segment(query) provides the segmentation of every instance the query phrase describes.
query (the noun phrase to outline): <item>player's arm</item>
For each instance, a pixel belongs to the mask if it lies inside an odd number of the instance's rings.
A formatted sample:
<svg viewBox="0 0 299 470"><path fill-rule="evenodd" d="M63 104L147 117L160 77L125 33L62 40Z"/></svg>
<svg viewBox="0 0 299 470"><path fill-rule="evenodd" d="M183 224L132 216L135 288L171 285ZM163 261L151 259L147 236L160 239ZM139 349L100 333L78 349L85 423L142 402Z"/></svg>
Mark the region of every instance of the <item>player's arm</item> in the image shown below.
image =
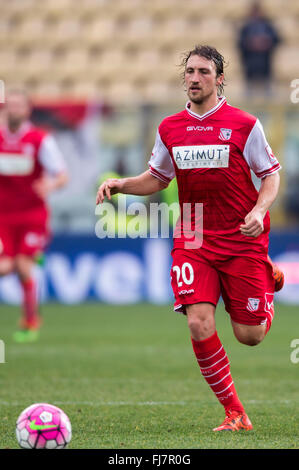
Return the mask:
<svg viewBox="0 0 299 470"><path fill-rule="evenodd" d="M256 205L254 207L247 215L244 220L245 223L240 226L240 230L242 234L251 237L257 237L262 233L264 229L263 220L268 210L269 210L276 198L278 193L280 182L280 176L278 172L267 176L262 179L259 194Z"/></svg>
<svg viewBox="0 0 299 470"><path fill-rule="evenodd" d="M65 186L69 179L68 175L66 171L62 171L54 175L50 173L50 175L46 174L34 182L33 185L35 191L41 198L45 199L50 193L59 189Z"/></svg>
<svg viewBox="0 0 299 470"><path fill-rule="evenodd" d="M258 178L261 178L261 185L256 203L252 210L246 216L243 224L240 225L240 230L243 235L250 237L258 237L264 230L263 220L268 210L274 201L277 195L279 187L280 179L278 172L281 168L280 164L274 155L266 139L262 125L258 119L257 119L249 134L243 151L243 155L251 170L255 173Z"/></svg>
<svg viewBox="0 0 299 470"><path fill-rule="evenodd" d="M170 182L175 176L175 172L171 158L168 149L162 140L158 129L156 136L155 143L149 163L149 170L135 177L124 178L120 179L109 179L103 182L99 188L96 199L96 204L103 202L106 196L109 200L113 194L120 193L143 196L150 195L166 188Z"/></svg>
<svg viewBox="0 0 299 470"><path fill-rule="evenodd" d="M63 187L67 184L69 180L69 176L66 170L64 170L53 176L51 174L50 181L50 190L55 190L59 189Z"/></svg>
<svg viewBox="0 0 299 470"><path fill-rule="evenodd" d="M98 190L96 200L96 204L103 203L106 196L110 201L111 195L119 193L143 196L152 194L161 190L165 189L168 185L167 183L152 175L149 170L148 170L143 173L135 177L131 177L118 179L108 179L101 184Z"/></svg>
<svg viewBox="0 0 299 470"><path fill-rule="evenodd" d="M40 178L34 182L34 189L39 196L44 199L46 198L48 194L61 188L66 185L69 179L65 163L62 155L54 139L51 135L47 135L42 141L38 156L39 160L45 171L41 178Z"/></svg>

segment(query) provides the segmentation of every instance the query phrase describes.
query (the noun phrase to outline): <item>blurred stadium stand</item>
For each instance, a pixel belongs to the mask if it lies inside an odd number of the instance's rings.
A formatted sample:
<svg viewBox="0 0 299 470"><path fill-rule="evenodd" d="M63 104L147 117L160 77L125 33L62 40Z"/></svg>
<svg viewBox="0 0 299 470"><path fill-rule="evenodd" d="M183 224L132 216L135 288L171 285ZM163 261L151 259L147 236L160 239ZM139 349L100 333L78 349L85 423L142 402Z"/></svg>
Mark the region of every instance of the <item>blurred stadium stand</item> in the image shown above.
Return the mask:
<svg viewBox="0 0 299 470"><path fill-rule="evenodd" d="M18 80L37 96L59 96L67 94L72 96L89 97L97 96L117 104L147 101L153 103L181 102L185 94L179 87L179 77L176 66L180 61L180 53L191 48L196 43L211 43L220 49L229 63L227 92L231 99L239 99L242 86L241 70L236 47L236 32L241 25L250 4L248 0L233 1L205 0L190 0L183 2L179 0L112 0L87 0L81 3L73 0L13 0L1 3L0 35L2 76L6 82ZM298 48L299 30L299 2L280 0L266 0L262 3L266 12L281 33L283 40L275 59L276 97L285 98L286 89L294 74L299 74Z"/></svg>
<svg viewBox="0 0 299 470"><path fill-rule="evenodd" d="M181 53L200 43L210 43L222 52L227 62L225 93L231 104L245 108L262 118L268 137L284 168L281 196L272 210L274 226L299 219L297 206L294 202L294 194L298 196L298 164L293 160L299 144L290 122L298 119L298 113L290 101L290 82L299 75L298 45L299 35L299 3L291 0L264 0L260 2L266 14L275 25L282 39L274 58L274 93L270 100L257 95L246 102L240 57L237 47L237 35L253 2L246 0L186 0L86 0L82 3L74 0L11 0L7 2L1 0L0 45L1 77L6 86L21 85L32 95L35 103L66 102L106 103L113 111L106 113L98 112L98 128L91 118L94 141L90 144L99 155L94 157L94 167L100 173L121 168L121 174L136 174L144 169L152 144L156 126L164 116L180 109L185 101L185 95L180 76ZM54 210L58 228L66 228L56 214L62 206L68 209L67 201L74 197L69 187L58 198ZM94 172L93 185L79 196L79 201L91 199L99 176ZM54 125L63 149L69 154L68 135ZM76 156L80 159L78 145L71 158L71 168L76 167ZM87 221L80 226L83 231L90 231L93 221ZM91 140L92 130L85 132ZM69 206L70 211L74 210L73 201ZM289 159L292 172L288 172Z"/></svg>

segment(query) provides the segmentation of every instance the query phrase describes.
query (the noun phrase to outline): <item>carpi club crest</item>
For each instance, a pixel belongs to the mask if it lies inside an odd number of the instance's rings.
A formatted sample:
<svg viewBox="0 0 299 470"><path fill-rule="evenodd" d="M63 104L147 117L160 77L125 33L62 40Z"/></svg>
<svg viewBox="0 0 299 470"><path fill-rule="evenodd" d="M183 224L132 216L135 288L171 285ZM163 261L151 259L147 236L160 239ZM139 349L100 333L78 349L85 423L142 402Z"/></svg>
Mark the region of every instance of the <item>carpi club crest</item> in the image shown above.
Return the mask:
<svg viewBox="0 0 299 470"><path fill-rule="evenodd" d="M222 140L229 140L230 138L232 133L232 129L221 128L220 130L219 137Z"/></svg>
<svg viewBox="0 0 299 470"><path fill-rule="evenodd" d="M257 311L259 306L260 300L255 298L248 298L248 300L247 309L252 312L255 311Z"/></svg>

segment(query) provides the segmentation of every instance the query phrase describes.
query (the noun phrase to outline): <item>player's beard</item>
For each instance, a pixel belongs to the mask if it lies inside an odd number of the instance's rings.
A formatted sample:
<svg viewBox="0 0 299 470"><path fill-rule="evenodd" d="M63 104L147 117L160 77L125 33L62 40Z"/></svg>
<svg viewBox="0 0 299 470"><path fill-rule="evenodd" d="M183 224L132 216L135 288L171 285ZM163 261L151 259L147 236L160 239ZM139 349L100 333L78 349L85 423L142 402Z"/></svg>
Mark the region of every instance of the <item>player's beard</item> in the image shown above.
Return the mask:
<svg viewBox="0 0 299 470"><path fill-rule="evenodd" d="M23 122L24 120L23 118L11 116L8 116L7 119L8 128L12 131L17 131Z"/></svg>
<svg viewBox="0 0 299 470"><path fill-rule="evenodd" d="M206 94L199 97L192 97L192 95L189 91L188 93L188 96L191 102L198 105L201 105L206 101L213 95L214 91L212 90L211 92Z"/></svg>

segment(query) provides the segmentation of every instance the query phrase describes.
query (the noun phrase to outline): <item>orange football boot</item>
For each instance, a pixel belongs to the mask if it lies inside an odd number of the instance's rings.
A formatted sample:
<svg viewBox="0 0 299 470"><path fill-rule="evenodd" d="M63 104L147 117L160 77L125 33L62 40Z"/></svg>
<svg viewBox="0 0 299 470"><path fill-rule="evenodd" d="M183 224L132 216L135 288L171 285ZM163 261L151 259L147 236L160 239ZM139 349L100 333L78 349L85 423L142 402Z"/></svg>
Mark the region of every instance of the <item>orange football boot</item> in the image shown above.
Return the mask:
<svg viewBox="0 0 299 470"><path fill-rule="evenodd" d="M284 274L279 268L271 259L268 254L268 260L271 264L273 269L273 276L275 280L275 290L276 292L281 290L283 288L284 284Z"/></svg>
<svg viewBox="0 0 299 470"><path fill-rule="evenodd" d="M218 427L213 429L213 431L238 431L242 430L247 431L254 429L248 417L245 412L241 413L237 411L228 411L225 419L222 424Z"/></svg>

